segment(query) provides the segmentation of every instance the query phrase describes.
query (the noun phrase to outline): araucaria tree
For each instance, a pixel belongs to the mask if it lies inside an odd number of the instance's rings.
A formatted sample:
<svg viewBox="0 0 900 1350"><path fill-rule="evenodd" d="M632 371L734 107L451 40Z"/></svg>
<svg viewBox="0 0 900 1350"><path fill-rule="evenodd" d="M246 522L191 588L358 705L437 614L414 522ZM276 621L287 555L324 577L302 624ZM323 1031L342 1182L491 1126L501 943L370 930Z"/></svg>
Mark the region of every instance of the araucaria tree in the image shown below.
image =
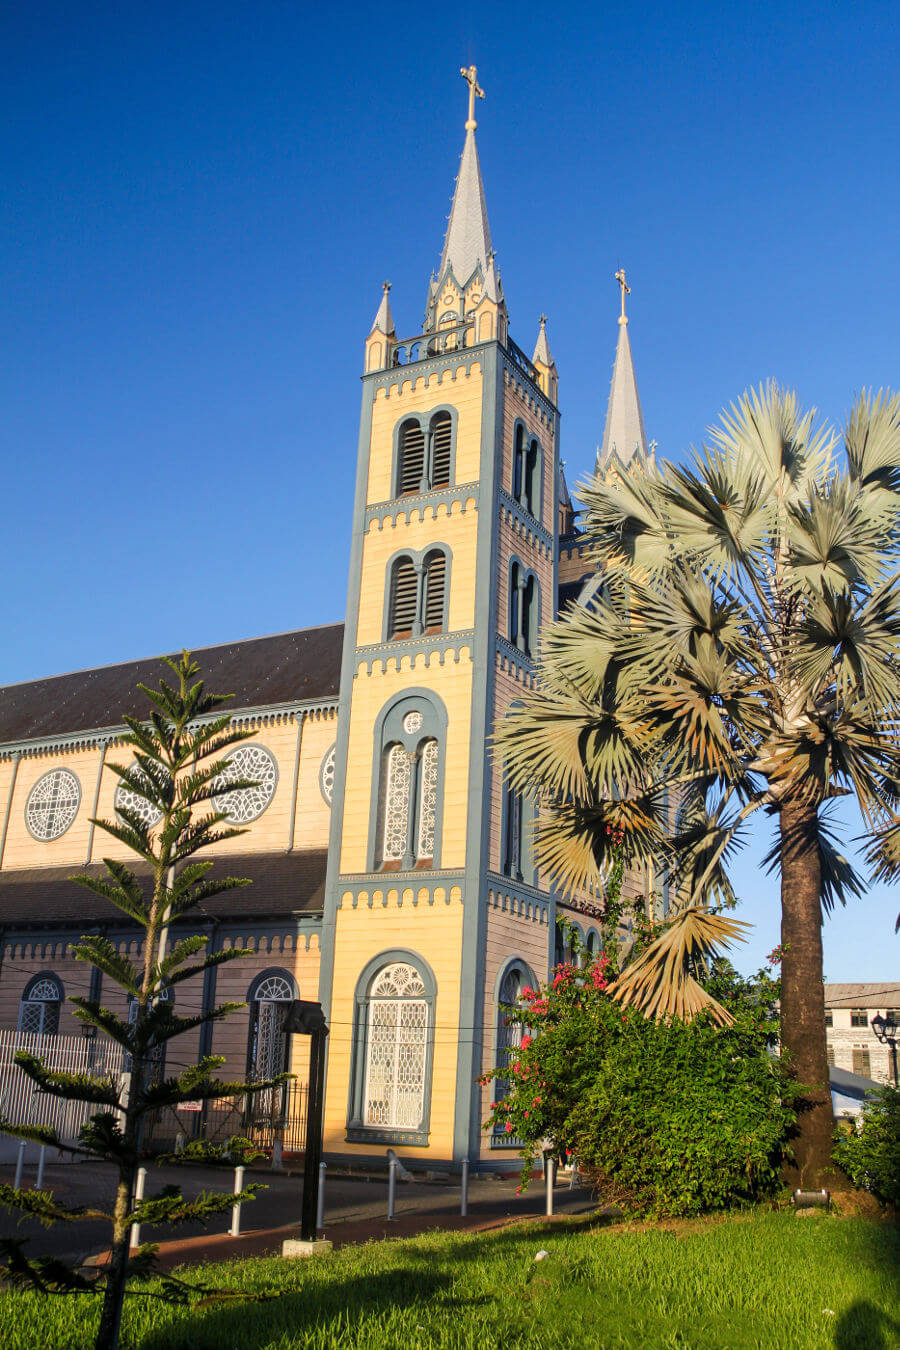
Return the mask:
<svg viewBox="0 0 900 1350"><path fill-rule="evenodd" d="M249 953L237 947L198 957L209 938L184 932L192 910L214 896L249 883L246 879L210 876L213 861L194 857L200 851L245 832L227 824L227 814L214 805L223 795L255 784L225 774L228 762L223 752L247 736L219 711L229 696L206 693L197 666L186 651L179 662L166 661L175 683L160 679L158 690L139 685L152 704L147 721L125 717L128 730L118 742L133 749L133 763L108 766L144 807L118 806L116 821L94 821L138 860L134 870L121 861L104 858L105 876L81 875L76 880L114 906L143 932L142 956L137 965L121 954L105 936L84 936L73 949L76 957L96 967L127 994L131 1015L123 1019L97 1001L74 997L75 1016L119 1044L127 1054L131 1072L122 1083L108 1076L50 1072L34 1054L18 1053L17 1061L40 1090L58 1098L91 1102L100 1108L83 1129L76 1153L113 1162L119 1173L113 1213L68 1210L49 1193L19 1190L0 1184L0 1201L47 1220L104 1217L111 1222L111 1262L93 1284L56 1261L29 1261L18 1242L2 1242L6 1277L50 1293L94 1290L103 1300L96 1346L105 1350L117 1346L127 1277L149 1273L155 1248L147 1244L129 1257L129 1240L133 1224L180 1223L226 1211L234 1202L233 1194L203 1194L190 1203L169 1188L136 1204L133 1197L146 1113L189 1100L212 1100L262 1091L284 1078L253 1084L223 1081L214 1076L224 1060L213 1055L161 1082L153 1070L166 1043L204 1022L218 1020L244 1005L227 1002L194 1017L177 1017L165 993L175 985ZM0 1129L21 1138L65 1147L50 1128L22 1126L0 1119ZM161 1289L163 1296L185 1297L185 1287L170 1279ZM252 1198L255 1188L248 1185L242 1196Z"/></svg>
<svg viewBox="0 0 900 1350"><path fill-rule="evenodd" d="M842 439L800 409L796 396L771 384L744 395L681 467L670 463L614 480L595 477L582 493L593 550L604 583L589 608L571 609L543 637L541 683L497 730L508 773L515 787L539 795L547 807L537 840L544 864L562 887L601 891L611 826L622 830L628 863L665 856L674 873L679 899L694 904L731 899L725 864L753 812L769 812L777 825L769 863L781 870L782 948L781 1044L791 1071L806 1094L793 1151L802 1184L819 1185L829 1172L833 1125L826 1054L822 960L822 910L862 890L862 878L840 852L828 819L834 799L846 794L857 802L867 827L871 862L896 848L900 761L900 582L900 397L862 395L855 404ZM683 803L674 837L665 822L677 800Z"/></svg>

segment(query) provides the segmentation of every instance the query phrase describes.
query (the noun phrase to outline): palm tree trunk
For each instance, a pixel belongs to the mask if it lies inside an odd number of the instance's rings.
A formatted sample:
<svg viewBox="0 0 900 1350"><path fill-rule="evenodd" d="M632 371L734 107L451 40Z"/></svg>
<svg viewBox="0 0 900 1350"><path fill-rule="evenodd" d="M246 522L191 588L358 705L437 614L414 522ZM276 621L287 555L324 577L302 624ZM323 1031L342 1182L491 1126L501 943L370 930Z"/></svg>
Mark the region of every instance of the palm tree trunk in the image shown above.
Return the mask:
<svg viewBox="0 0 900 1350"><path fill-rule="evenodd" d="M788 1056L793 1076L805 1088L794 1148L795 1163L789 1170L789 1182L810 1190L833 1184L835 1179L831 1158L834 1123L827 1064L823 975L821 885L816 804L786 799L780 811L781 848L782 928L781 1046Z"/></svg>

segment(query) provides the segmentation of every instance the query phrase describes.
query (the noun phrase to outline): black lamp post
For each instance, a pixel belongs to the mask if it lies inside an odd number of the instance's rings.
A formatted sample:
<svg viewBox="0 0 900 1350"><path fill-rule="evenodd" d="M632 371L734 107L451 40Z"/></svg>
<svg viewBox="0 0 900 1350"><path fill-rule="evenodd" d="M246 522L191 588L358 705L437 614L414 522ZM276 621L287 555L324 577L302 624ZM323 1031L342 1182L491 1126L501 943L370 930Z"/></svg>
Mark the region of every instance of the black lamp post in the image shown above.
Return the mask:
<svg viewBox="0 0 900 1350"><path fill-rule="evenodd" d="M293 1000L288 1010L283 1025L284 1031L310 1035L310 1063L307 1106L307 1122L301 1219L301 1241L314 1242L317 1236L316 1225L318 1201L319 1167L321 1157L323 1093L326 1040L328 1029L321 1005L317 1002Z"/></svg>
<svg viewBox="0 0 900 1350"><path fill-rule="evenodd" d="M896 1038L897 1027L892 1012L889 1011L886 1017L878 1014L870 1020L870 1026L879 1042L888 1045L890 1051L893 1082L894 1086L898 1087L897 1036Z"/></svg>

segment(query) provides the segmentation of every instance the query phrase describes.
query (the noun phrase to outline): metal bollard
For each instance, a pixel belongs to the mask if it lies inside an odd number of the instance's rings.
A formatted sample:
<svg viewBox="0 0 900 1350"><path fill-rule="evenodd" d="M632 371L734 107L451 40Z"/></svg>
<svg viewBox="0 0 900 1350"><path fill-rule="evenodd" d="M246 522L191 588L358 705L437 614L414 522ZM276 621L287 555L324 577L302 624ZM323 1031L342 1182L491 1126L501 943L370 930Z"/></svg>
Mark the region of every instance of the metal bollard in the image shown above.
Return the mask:
<svg viewBox="0 0 900 1350"><path fill-rule="evenodd" d="M143 1200L147 1171L147 1167L139 1167L137 1174L134 1191L134 1208ZM140 1244L140 1223L134 1223L131 1227L129 1243L130 1250L136 1249Z"/></svg>
<svg viewBox="0 0 900 1350"><path fill-rule="evenodd" d="M579 1178L578 1165L577 1161L573 1156L571 1163L571 1172L569 1186L570 1191L575 1188L576 1182Z"/></svg>
<svg viewBox="0 0 900 1350"><path fill-rule="evenodd" d="M468 1158L463 1158L461 1166L461 1198L460 1213L463 1217L467 1215L468 1201L469 1167L469 1162Z"/></svg>
<svg viewBox="0 0 900 1350"><path fill-rule="evenodd" d="M241 1203L239 1201L232 1206L232 1212L231 1225L229 1231L230 1235L236 1237L240 1235L240 1219ZM234 1189L235 1196L239 1196L243 1189L244 1176L245 1170L244 1166L235 1166Z"/></svg>
<svg viewBox="0 0 900 1350"><path fill-rule="evenodd" d="M324 1226L324 1197L326 1166L325 1162L320 1162L318 1173L318 1187L316 1221L316 1229L317 1233L323 1230Z"/></svg>
<svg viewBox="0 0 900 1350"><path fill-rule="evenodd" d="M39 1190L42 1188L44 1172L45 1162L46 1146L41 1144L40 1148L35 1188Z"/></svg>
<svg viewBox="0 0 900 1350"><path fill-rule="evenodd" d="M17 1155L14 1183L15 1189L19 1189L21 1185L24 1162L24 1156L26 1145L25 1139L19 1141Z"/></svg>
<svg viewBox="0 0 900 1350"><path fill-rule="evenodd" d="M283 1141L280 1139L276 1139L273 1144L271 1164L271 1170L279 1171L283 1169Z"/></svg>
<svg viewBox="0 0 900 1350"><path fill-rule="evenodd" d="M547 1216L553 1216L554 1212L554 1187L556 1164L556 1159L549 1155L546 1161L546 1212Z"/></svg>
<svg viewBox="0 0 900 1350"><path fill-rule="evenodd" d="M397 1163L395 1159L391 1159L389 1164L388 1205L387 1218L392 1221L395 1217L396 1185L397 1167Z"/></svg>

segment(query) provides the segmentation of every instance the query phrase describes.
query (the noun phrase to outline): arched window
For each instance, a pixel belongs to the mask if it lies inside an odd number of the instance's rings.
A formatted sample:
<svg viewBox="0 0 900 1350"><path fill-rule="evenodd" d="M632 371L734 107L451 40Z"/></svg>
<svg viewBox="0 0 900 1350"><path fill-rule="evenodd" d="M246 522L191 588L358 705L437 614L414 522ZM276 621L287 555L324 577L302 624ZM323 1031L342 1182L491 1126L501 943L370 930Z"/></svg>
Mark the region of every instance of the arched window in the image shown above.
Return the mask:
<svg viewBox="0 0 900 1350"><path fill-rule="evenodd" d="M429 693L416 694L411 691L385 710L375 724L377 797L373 817L373 838L370 850L370 870L397 870L428 869L439 866L443 747L446 727L446 715L441 704Z"/></svg>
<svg viewBox="0 0 900 1350"><path fill-rule="evenodd" d="M440 633L444 628L446 565L446 557L443 552L435 550L427 554L424 561L424 592L422 608L422 622L425 634Z"/></svg>
<svg viewBox="0 0 900 1350"><path fill-rule="evenodd" d="M431 437L431 488L447 487L451 482L453 429L451 415L447 412L439 412L432 420L430 431Z"/></svg>
<svg viewBox="0 0 900 1350"><path fill-rule="evenodd" d="M514 1053L521 1043L523 1028L520 1023L510 1020L510 1013L518 1007L523 989L527 984L533 985L534 979L522 961L516 960L510 963L502 975L497 992L495 1049L495 1064L498 1069L505 1070L514 1057ZM519 1147L520 1142L498 1122L495 1126L492 1142L493 1146ZM494 1089L495 1099L499 1102L505 1098L510 1086L508 1078L501 1076L495 1080Z"/></svg>
<svg viewBox="0 0 900 1350"><path fill-rule="evenodd" d="M522 423L518 423L515 430L513 452L512 494L515 500L537 519L540 513L540 490L542 455L541 447L537 439L528 437L526 430Z"/></svg>
<svg viewBox="0 0 900 1350"><path fill-rule="evenodd" d="M421 492L427 485L425 474L425 438L423 430L418 421L410 420L402 425L399 432L397 482L397 495L401 496Z"/></svg>
<svg viewBox="0 0 900 1350"><path fill-rule="evenodd" d="M540 618L540 594L537 579L533 572L527 572L518 561L513 561L510 568L509 613L509 639L526 657L533 658L537 650L537 640Z"/></svg>
<svg viewBox="0 0 900 1350"><path fill-rule="evenodd" d="M274 1077L286 1070L289 1038L283 1027L286 1010L295 996L292 978L285 972L271 971L256 979L248 996L251 1012L250 1034L248 1052L248 1080L258 1081Z"/></svg>
<svg viewBox="0 0 900 1350"><path fill-rule="evenodd" d="M427 1142L435 993L434 977L423 961L409 952L390 952L370 962L357 985L349 1137L416 1143Z"/></svg>
<svg viewBox="0 0 900 1350"><path fill-rule="evenodd" d="M558 921L555 926L554 937L554 958L553 962L554 966L562 964L566 959L566 954L567 940L565 930Z"/></svg>
<svg viewBox="0 0 900 1350"><path fill-rule="evenodd" d="M434 546L425 553L405 554L395 558L390 565L388 584L388 599L384 629L384 641L391 641L436 634L446 630L448 622L448 590L450 555L445 546Z"/></svg>
<svg viewBox="0 0 900 1350"><path fill-rule="evenodd" d="M454 415L452 410L440 409L428 418L428 414L409 418L401 423L396 434L396 454L394 478L394 494L400 497L449 486L453 479L454 443Z"/></svg>
<svg viewBox="0 0 900 1350"><path fill-rule="evenodd" d="M164 1076L166 1049L166 1041L151 1047L147 1059L147 1080L154 1084L160 1082ZM128 1018L129 1026L133 1026L137 1020L138 1008L137 999L132 995L128 995ZM171 988L164 987L156 1001L165 1003L171 1006L173 999ZM125 1072L131 1072L132 1066L132 1057L127 1053L124 1059L123 1068Z"/></svg>
<svg viewBox="0 0 900 1350"><path fill-rule="evenodd" d="M412 636L416 630L418 617L418 574L411 557L405 556L395 560L391 573L388 627L388 640Z"/></svg>
<svg viewBox="0 0 900 1350"><path fill-rule="evenodd" d="M523 811L523 798L511 785L505 785L503 854L501 864L503 873L515 880L523 881L522 860Z"/></svg>
<svg viewBox="0 0 900 1350"><path fill-rule="evenodd" d="M63 996L62 985L54 974L44 973L31 979L26 986L20 1005L18 1027L20 1033L44 1035L55 1035L58 1030L60 1008Z"/></svg>

